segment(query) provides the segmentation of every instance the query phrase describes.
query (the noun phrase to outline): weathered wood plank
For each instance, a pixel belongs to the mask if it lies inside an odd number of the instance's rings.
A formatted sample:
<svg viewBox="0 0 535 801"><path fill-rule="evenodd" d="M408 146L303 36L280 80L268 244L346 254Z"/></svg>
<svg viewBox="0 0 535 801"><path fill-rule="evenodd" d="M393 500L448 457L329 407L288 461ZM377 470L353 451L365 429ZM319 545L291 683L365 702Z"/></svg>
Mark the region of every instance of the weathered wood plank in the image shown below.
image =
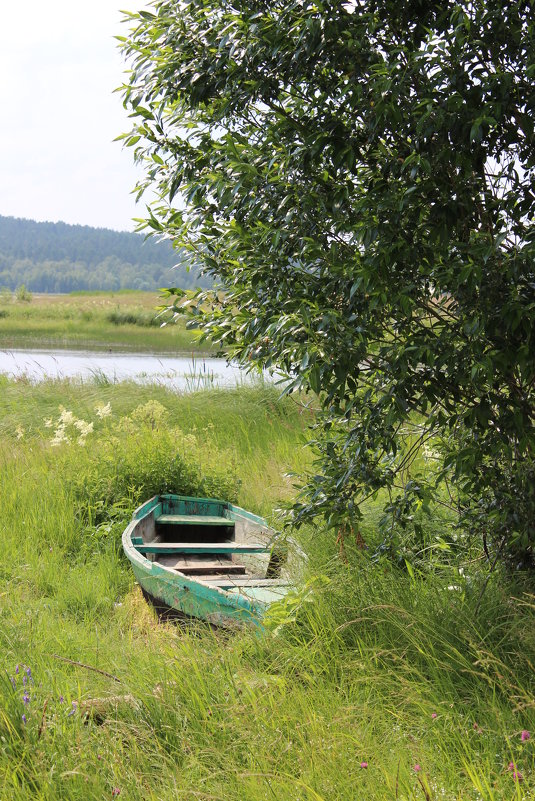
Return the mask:
<svg viewBox="0 0 535 801"><path fill-rule="evenodd" d="M208 573L212 576L215 574L223 572L229 575L240 575L242 576L246 574L246 567L243 565L229 562L227 568L222 569L220 565L216 566L211 569L209 565L202 566L196 565L178 566L174 568L184 574L197 578L200 575Z"/></svg>
<svg viewBox="0 0 535 801"><path fill-rule="evenodd" d="M221 576L208 575L196 575L195 578L216 587L223 589L238 587L282 587L289 586L289 582L281 579L251 578L237 578Z"/></svg>
<svg viewBox="0 0 535 801"><path fill-rule="evenodd" d="M160 555L158 559L157 563L184 573L193 575L198 574L236 574L245 575L246 569L244 565L234 562L227 558L223 557L210 560L202 557L178 557L171 555Z"/></svg>
<svg viewBox="0 0 535 801"><path fill-rule="evenodd" d="M195 515L183 515L163 514L154 519L157 524L189 525L204 526L221 526L234 528L235 524L234 521L224 517Z"/></svg>
<svg viewBox="0 0 535 801"><path fill-rule="evenodd" d="M257 553L269 553L271 548L261 544L237 543L228 541L216 543L145 543L141 545L133 545L139 553L166 554L181 554L208 554Z"/></svg>

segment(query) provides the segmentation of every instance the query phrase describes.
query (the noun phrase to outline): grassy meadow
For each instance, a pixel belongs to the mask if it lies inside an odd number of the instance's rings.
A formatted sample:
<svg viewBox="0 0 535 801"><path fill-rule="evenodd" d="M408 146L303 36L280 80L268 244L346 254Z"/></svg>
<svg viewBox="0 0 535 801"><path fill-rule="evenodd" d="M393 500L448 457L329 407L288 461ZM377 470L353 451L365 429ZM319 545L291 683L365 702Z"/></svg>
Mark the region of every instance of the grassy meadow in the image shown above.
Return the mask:
<svg viewBox="0 0 535 801"><path fill-rule="evenodd" d="M211 348L205 343L199 343L193 331L187 331L183 320L173 325L160 327L165 317L158 317L156 307L162 303L157 294L131 290L117 292L73 293L66 295L28 295L29 300L19 299L15 293L0 292L0 349L21 348L66 348L96 350L100 349L142 352L207 353Z"/></svg>
<svg viewBox="0 0 535 801"><path fill-rule="evenodd" d="M202 624L160 623L138 589L120 547L120 535L136 504L159 490L226 496L278 523L276 510L295 492L287 472L307 468L311 457L304 444L311 413L291 399L280 400L275 390L261 386L178 395L159 387L50 381L34 385L0 377L0 799L12 801L101 801L118 797L132 801L405 801L493 801L531 799L534 787L535 703L534 699L535 597L501 579L491 581L476 615L480 583L476 564L423 577L398 570L384 560L372 566L368 556L348 540L342 552L331 533L309 528L296 533L308 557L303 587L270 611L265 633L215 631ZM371 542L377 511L371 506L362 528Z"/></svg>

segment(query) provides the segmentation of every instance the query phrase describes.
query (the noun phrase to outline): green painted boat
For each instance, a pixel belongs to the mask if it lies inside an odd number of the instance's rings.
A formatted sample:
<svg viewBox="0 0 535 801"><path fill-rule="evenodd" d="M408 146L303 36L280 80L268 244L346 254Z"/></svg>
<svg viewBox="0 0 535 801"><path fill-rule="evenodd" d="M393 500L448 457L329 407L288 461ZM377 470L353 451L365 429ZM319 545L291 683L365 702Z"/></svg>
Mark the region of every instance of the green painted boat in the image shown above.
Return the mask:
<svg viewBox="0 0 535 801"><path fill-rule="evenodd" d="M124 551L143 590L157 605L173 609L192 617L201 618L217 626L248 624L259 625L267 608L286 594L291 586L283 574L285 567L285 552L277 542L276 532L260 517L225 501L167 494L153 497L137 509L122 538Z"/></svg>

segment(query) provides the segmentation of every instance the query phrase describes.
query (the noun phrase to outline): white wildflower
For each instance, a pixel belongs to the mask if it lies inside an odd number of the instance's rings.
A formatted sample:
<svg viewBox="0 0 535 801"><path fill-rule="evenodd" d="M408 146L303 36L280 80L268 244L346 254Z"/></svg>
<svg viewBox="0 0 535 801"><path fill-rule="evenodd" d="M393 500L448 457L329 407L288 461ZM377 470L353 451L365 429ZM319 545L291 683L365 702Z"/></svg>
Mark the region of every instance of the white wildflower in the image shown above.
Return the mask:
<svg viewBox="0 0 535 801"><path fill-rule="evenodd" d="M84 438L93 431L94 423L89 423L83 420L75 420L73 424L80 432L80 438Z"/></svg>
<svg viewBox="0 0 535 801"><path fill-rule="evenodd" d="M99 405L96 407L96 415L101 419L107 417L112 414L111 407L111 403L109 402L105 405Z"/></svg>
<svg viewBox="0 0 535 801"><path fill-rule="evenodd" d="M15 430L15 432L16 436L19 440L23 438L25 433L23 427L20 425L19 424Z"/></svg>
<svg viewBox="0 0 535 801"><path fill-rule="evenodd" d="M50 441L51 446L58 446L65 442L69 442L69 439L66 434L64 427L59 426L55 432L54 438Z"/></svg>
<svg viewBox="0 0 535 801"><path fill-rule="evenodd" d="M64 407L60 407L60 413L59 422L65 426L69 425L74 423L75 419L73 412L65 409Z"/></svg>
<svg viewBox="0 0 535 801"><path fill-rule="evenodd" d="M50 419L45 419L44 424L45 427L47 428L51 428L53 427L53 423L52 419L48 418Z"/></svg>

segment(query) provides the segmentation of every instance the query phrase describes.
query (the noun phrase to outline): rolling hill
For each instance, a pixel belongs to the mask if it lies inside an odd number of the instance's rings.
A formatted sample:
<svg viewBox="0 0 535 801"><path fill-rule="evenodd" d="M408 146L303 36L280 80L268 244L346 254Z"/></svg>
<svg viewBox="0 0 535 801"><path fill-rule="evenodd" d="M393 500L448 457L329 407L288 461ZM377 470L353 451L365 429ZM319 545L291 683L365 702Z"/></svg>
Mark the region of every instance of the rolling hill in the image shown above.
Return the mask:
<svg viewBox="0 0 535 801"><path fill-rule="evenodd" d="M60 293L83 290L108 290L131 289L151 290L167 286L179 286L183 288L209 285L209 280L199 275L199 270L194 266L188 271L189 256L183 251L174 250L169 242L158 242L138 234L64 223L37 222L32 220L0 216L0 286L12 290L23 284L33 292Z"/></svg>

